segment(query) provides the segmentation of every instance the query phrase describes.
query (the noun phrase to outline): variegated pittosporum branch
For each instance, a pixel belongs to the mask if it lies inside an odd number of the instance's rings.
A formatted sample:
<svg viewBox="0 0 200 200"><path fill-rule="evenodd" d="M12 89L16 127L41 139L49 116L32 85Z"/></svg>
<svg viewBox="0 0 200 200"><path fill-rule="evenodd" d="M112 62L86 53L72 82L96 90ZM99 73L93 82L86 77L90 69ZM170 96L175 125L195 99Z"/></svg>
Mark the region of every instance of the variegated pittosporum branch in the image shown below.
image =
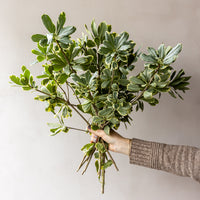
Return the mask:
<svg viewBox="0 0 200 200"><path fill-rule="evenodd" d="M185 92L188 88L190 76L184 76L184 71L181 69L177 74L172 64L176 59L182 48L182 44L177 44L174 48L161 44L156 51L152 46L148 48L148 55L135 50L135 43L129 39L129 35L126 31L119 34L111 31L112 27L105 22L102 22L97 26L93 20L91 24L91 32L85 24L87 35L83 34L81 38L75 40L70 37L77 29L73 26L64 26L66 19L64 11L59 16L56 26L47 14L43 15L42 20L44 25L49 32L46 34L36 34L32 36L32 40L37 43L37 48L31 51L36 57L35 63L42 63L41 74L36 77L41 83L37 84L30 72L25 66L22 66L22 72L19 77L14 75L10 76L11 81L16 85L21 87L25 90L33 90L42 93L34 98L47 103L46 112L52 112L58 119L58 123L48 124L51 128L52 135L56 135L62 131L67 132L71 129L83 131L87 132L87 130L72 127L67 125L66 119L72 116L72 109L89 125L95 130L101 128L109 135L111 129L117 129L123 121L125 125L133 119L130 116L131 112L135 110L144 109L144 101L153 106L159 103L158 99L162 93L168 93L174 98L178 97L182 98L179 92ZM102 183L102 193L104 190L104 183L105 169L113 163L118 171L117 166L108 150L108 146L101 138L95 143L86 144L82 149L85 155L80 165L81 168L87 162L85 172L94 154L96 160L95 164L99 179ZM135 67L134 63L138 60L139 57L145 62L144 69L140 73L135 76L129 76ZM77 102L72 102L70 95L70 88L72 93L76 98ZM91 116L90 120L87 119L87 115Z"/></svg>

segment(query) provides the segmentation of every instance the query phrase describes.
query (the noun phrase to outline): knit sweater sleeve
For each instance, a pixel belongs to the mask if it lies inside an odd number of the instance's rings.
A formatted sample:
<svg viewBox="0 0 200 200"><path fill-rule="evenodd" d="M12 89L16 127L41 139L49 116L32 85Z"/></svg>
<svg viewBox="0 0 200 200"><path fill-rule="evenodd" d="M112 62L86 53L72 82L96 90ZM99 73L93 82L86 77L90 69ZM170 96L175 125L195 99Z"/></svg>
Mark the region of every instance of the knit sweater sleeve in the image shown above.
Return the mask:
<svg viewBox="0 0 200 200"><path fill-rule="evenodd" d="M167 144L147 141L134 138L130 140L131 146L129 154L129 160L130 164L134 164L143 166L155 169L161 170L181 176L190 177L199 182L200 184L200 149L191 146L179 145L171 145Z"/></svg>

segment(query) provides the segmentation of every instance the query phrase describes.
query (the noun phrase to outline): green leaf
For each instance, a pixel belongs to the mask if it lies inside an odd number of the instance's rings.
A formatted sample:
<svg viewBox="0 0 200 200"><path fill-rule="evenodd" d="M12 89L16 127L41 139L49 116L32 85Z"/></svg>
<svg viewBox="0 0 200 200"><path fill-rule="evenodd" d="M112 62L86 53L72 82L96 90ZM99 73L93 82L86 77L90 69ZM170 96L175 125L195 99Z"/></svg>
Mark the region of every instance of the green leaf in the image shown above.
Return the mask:
<svg viewBox="0 0 200 200"><path fill-rule="evenodd" d="M92 130L98 130L100 128L96 125L92 124L91 127Z"/></svg>
<svg viewBox="0 0 200 200"><path fill-rule="evenodd" d="M41 62L45 60L45 57L43 56L37 56L38 63L39 62Z"/></svg>
<svg viewBox="0 0 200 200"><path fill-rule="evenodd" d="M110 49L106 48L108 47L103 46L102 45L98 51L99 54L104 55L108 54L110 51Z"/></svg>
<svg viewBox="0 0 200 200"><path fill-rule="evenodd" d="M97 159L95 162L96 171L98 172L99 170L99 163ZM97 152L96 151L96 153L97 153Z"/></svg>
<svg viewBox="0 0 200 200"><path fill-rule="evenodd" d="M85 154L89 154L89 153L92 149L94 145L94 143L89 143L85 145L81 148L81 152L82 150Z"/></svg>
<svg viewBox="0 0 200 200"><path fill-rule="evenodd" d="M34 98L35 100L44 101L50 98L48 95L39 95Z"/></svg>
<svg viewBox="0 0 200 200"><path fill-rule="evenodd" d="M111 108L106 108L104 109L99 111L99 115L100 117L104 117L110 115L113 111L113 109Z"/></svg>
<svg viewBox="0 0 200 200"><path fill-rule="evenodd" d="M89 112L89 111L91 107L91 101L89 100L87 100L82 103L82 108L84 112Z"/></svg>
<svg viewBox="0 0 200 200"><path fill-rule="evenodd" d="M77 64L85 64L83 65L88 64L93 60L93 56L89 55L87 56L78 58L73 61Z"/></svg>
<svg viewBox="0 0 200 200"><path fill-rule="evenodd" d="M35 77L39 79L42 78L46 78L50 77L46 74L42 74L44 75L39 75Z"/></svg>
<svg viewBox="0 0 200 200"><path fill-rule="evenodd" d="M157 53L155 49L151 47L148 47L147 49L149 53L150 54L154 57L157 58Z"/></svg>
<svg viewBox="0 0 200 200"><path fill-rule="evenodd" d="M164 44L161 44L158 48L158 53L160 58L163 59L165 55Z"/></svg>
<svg viewBox="0 0 200 200"><path fill-rule="evenodd" d="M140 56L140 58L144 61L148 63L157 63L157 61L153 56L144 54L143 52Z"/></svg>
<svg viewBox="0 0 200 200"><path fill-rule="evenodd" d="M146 91L145 91L143 95L145 99L151 99L152 97L152 92L149 92L148 90Z"/></svg>
<svg viewBox="0 0 200 200"><path fill-rule="evenodd" d="M171 89L168 93L174 98L177 98L172 90Z"/></svg>
<svg viewBox="0 0 200 200"><path fill-rule="evenodd" d="M107 32L107 26L105 22L101 22L99 26L98 27L98 35L101 39L102 41L105 35L106 30Z"/></svg>
<svg viewBox="0 0 200 200"><path fill-rule="evenodd" d="M111 90L118 91L119 90L119 86L115 83L113 84L112 84L111 88L113 89Z"/></svg>
<svg viewBox="0 0 200 200"><path fill-rule="evenodd" d="M182 48L182 44L181 43L177 44L174 48L172 48L166 56L164 60L164 61L167 60L172 57L176 56L181 52Z"/></svg>
<svg viewBox="0 0 200 200"><path fill-rule="evenodd" d="M48 42L47 38L40 40L39 43L42 47L46 47L47 46L47 42Z"/></svg>
<svg viewBox="0 0 200 200"><path fill-rule="evenodd" d="M118 83L123 86L127 86L130 82L126 79L120 79L119 78Z"/></svg>
<svg viewBox="0 0 200 200"><path fill-rule="evenodd" d="M44 14L43 16L42 14L42 20L44 25L50 33L55 33L55 26L52 21L50 17L48 15Z"/></svg>
<svg viewBox="0 0 200 200"><path fill-rule="evenodd" d="M58 83L63 84L67 81L68 75L64 73L62 73L58 78L58 80L57 78Z"/></svg>
<svg viewBox="0 0 200 200"><path fill-rule="evenodd" d="M34 34L34 36L33 34L31 38L33 42L38 42L43 39L46 39L46 36L41 34Z"/></svg>
<svg viewBox="0 0 200 200"><path fill-rule="evenodd" d="M96 38L98 35L97 31L97 27L94 19L93 18L91 25L91 29L93 33L93 34Z"/></svg>
<svg viewBox="0 0 200 200"><path fill-rule="evenodd" d="M27 69L26 66L23 65L21 68L23 72Z"/></svg>
<svg viewBox="0 0 200 200"><path fill-rule="evenodd" d="M24 86L22 87L24 91L25 89L27 91L32 89L32 88L28 86Z"/></svg>
<svg viewBox="0 0 200 200"><path fill-rule="evenodd" d="M63 38L58 38L57 40L62 43L65 44L70 44L71 43L71 39L70 41L69 37L61 37Z"/></svg>
<svg viewBox="0 0 200 200"><path fill-rule="evenodd" d="M83 86L85 86L86 83L85 80L80 78L77 74L74 73L72 74L71 75L72 80Z"/></svg>
<svg viewBox="0 0 200 200"><path fill-rule="evenodd" d="M59 37L63 38L61 37L66 37L70 35L76 31L76 28L73 26L68 26L66 27L61 29L59 35Z"/></svg>
<svg viewBox="0 0 200 200"><path fill-rule="evenodd" d="M110 83L110 81L103 81L101 85L101 89L102 87L103 89L108 87Z"/></svg>
<svg viewBox="0 0 200 200"><path fill-rule="evenodd" d="M58 19L57 24L57 31L58 35L61 29L62 29L64 24L65 24L66 18L65 13L63 12L61 12Z"/></svg>
<svg viewBox="0 0 200 200"><path fill-rule="evenodd" d="M98 116L93 116L92 122L97 124L101 124L103 120L103 118Z"/></svg>
<svg viewBox="0 0 200 200"><path fill-rule="evenodd" d="M92 76L90 71L88 70L84 75L86 82L86 84L89 84L90 82L90 80Z"/></svg>
<svg viewBox="0 0 200 200"><path fill-rule="evenodd" d="M129 36L130 35L126 32L122 32L118 37L118 38L115 39L116 44L116 48L120 50L125 50L126 50L126 48L124 49L124 46L123 49L122 48L121 49L122 45L124 45L127 40L128 40ZM129 44L128 47L129 49Z"/></svg>
<svg viewBox="0 0 200 200"><path fill-rule="evenodd" d="M98 142L95 144L96 149L100 152L103 153L106 151L102 143Z"/></svg>
<svg viewBox="0 0 200 200"><path fill-rule="evenodd" d="M104 132L108 135L110 135L110 127L108 125L104 127Z"/></svg>
<svg viewBox="0 0 200 200"><path fill-rule="evenodd" d="M20 78L15 76L16 75L11 75L10 77L11 81L18 85L23 85L21 82Z"/></svg>
<svg viewBox="0 0 200 200"><path fill-rule="evenodd" d="M105 169L109 167L113 164L112 160L108 160L103 166L103 169Z"/></svg>
<svg viewBox="0 0 200 200"><path fill-rule="evenodd" d="M128 75L129 74L128 70L127 70L123 67L121 67L119 68L121 72L125 75ZM116 69L116 68L115 67L115 69Z"/></svg>
<svg viewBox="0 0 200 200"><path fill-rule="evenodd" d="M24 72L24 77L28 80L29 80L30 74L30 72L27 68Z"/></svg>
<svg viewBox="0 0 200 200"><path fill-rule="evenodd" d="M60 128L54 128L49 130L54 134L49 135L51 136L54 136L61 132L62 130L62 128L58 127Z"/></svg>
<svg viewBox="0 0 200 200"><path fill-rule="evenodd" d="M129 114L130 112L130 107L121 106L120 105L118 109L117 107L117 111L118 111L120 115L125 116Z"/></svg>
<svg viewBox="0 0 200 200"><path fill-rule="evenodd" d="M89 40L88 38L87 42L87 46L91 48L91 47L95 47L96 45L94 41L93 40Z"/></svg>
<svg viewBox="0 0 200 200"><path fill-rule="evenodd" d="M62 116L65 118L68 118L70 116L71 117L72 116L71 112L72 114L72 111L69 107L65 106L62 112Z"/></svg>
<svg viewBox="0 0 200 200"><path fill-rule="evenodd" d="M32 53L36 55L43 56L44 58L44 54L41 52L37 50L33 49L32 52Z"/></svg>
<svg viewBox="0 0 200 200"><path fill-rule="evenodd" d="M111 25L107 25L107 31L110 32L111 32L112 28L112 26Z"/></svg>
<svg viewBox="0 0 200 200"><path fill-rule="evenodd" d="M136 84L141 85L145 84L142 80L134 76L131 76L130 79L131 82Z"/></svg>
<svg viewBox="0 0 200 200"><path fill-rule="evenodd" d="M140 91L140 87L138 85L131 83L127 85L127 90L129 91L136 92Z"/></svg>
<svg viewBox="0 0 200 200"><path fill-rule="evenodd" d="M67 133L69 130L69 128L65 126L62 128L62 132Z"/></svg>
<svg viewBox="0 0 200 200"><path fill-rule="evenodd" d="M94 156L97 160L99 158L99 154L100 153L96 152L95 151Z"/></svg>
<svg viewBox="0 0 200 200"><path fill-rule="evenodd" d="M173 56L169 57L167 59L165 58L163 62L163 64L168 65L174 62L177 58L177 56Z"/></svg>

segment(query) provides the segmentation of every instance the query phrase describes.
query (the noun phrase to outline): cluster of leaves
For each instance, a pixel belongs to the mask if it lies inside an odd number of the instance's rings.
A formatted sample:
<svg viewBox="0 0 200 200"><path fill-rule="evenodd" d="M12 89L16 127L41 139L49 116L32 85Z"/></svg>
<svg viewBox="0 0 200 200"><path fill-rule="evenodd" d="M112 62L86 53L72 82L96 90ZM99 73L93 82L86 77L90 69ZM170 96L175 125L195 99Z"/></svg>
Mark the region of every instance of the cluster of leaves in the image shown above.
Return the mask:
<svg viewBox="0 0 200 200"><path fill-rule="evenodd" d="M10 76L11 81L25 90L33 90L42 93L34 99L42 101L47 103L46 111L51 112L59 119L59 124L50 124L52 136L62 131L67 133L69 129L77 129L65 125L64 119L72 116L72 110L78 113L87 124L90 124L93 130L102 129L109 135L111 129L118 129L120 123L129 124L132 119L130 115L132 111L144 110L144 101L153 106L159 103L159 99L162 93L168 93L174 98L178 97L182 98L180 91L185 92L188 88L190 76L185 76L183 69L177 73L172 66L182 49L182 45L178 43L175 47L160 45L157 50L151 47L147 47L148 54L140 53L134 49L136 44L129 39L129 35L126 31L119 34L112 32L112 27L105 22L101 22L98 27L93 19L90 30L85 24L87 34L82 34L82 37L75 40L70 37L77 29L73 26L64 26L66 19L65 13L63 11L59 16L56 26L47 14L42 15L42 21L48 32L46 35L42 34L36 34L32 36L32 40L37 43L37 48L32 50L32 53L36 55L36 63L42 62L43 74L36 76L41 81L41 85L37 86L29 70L24 65L22 68L23 73L18 77L14 75ZM104 170L113 163L113 159L109 160L106 155L107 150L103 145L101 141L95 144L86 144L82 149L86 156L90 156L96 148L95 158L97 159L95 163L98 174L100 169ZM136 66L134 64L139 58L145 62L144 68L140 73L134 76L129 76ZM77 100L77 104L72 103L70 97L70 89ZM90 122L83 116L83 112L91 116Z"/></svg>

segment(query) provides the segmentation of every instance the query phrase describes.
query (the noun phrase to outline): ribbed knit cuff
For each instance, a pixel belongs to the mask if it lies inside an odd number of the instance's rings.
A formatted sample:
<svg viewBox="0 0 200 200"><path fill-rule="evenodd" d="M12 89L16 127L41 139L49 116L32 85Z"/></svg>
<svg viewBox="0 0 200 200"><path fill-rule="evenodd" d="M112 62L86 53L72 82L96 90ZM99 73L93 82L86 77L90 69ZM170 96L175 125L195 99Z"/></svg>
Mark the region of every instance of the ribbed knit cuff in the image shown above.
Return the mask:
<svg viewBox="0 0 200 200"><path fill-rule="evenodd" d="M134 164L152 168L156 169L160 169L160 159L162 159L163 145L162 143L159 143L141 140L139 139L134 138L132 139L131 140L131 146L130 150L129 159L130 164Z"/></svg>

